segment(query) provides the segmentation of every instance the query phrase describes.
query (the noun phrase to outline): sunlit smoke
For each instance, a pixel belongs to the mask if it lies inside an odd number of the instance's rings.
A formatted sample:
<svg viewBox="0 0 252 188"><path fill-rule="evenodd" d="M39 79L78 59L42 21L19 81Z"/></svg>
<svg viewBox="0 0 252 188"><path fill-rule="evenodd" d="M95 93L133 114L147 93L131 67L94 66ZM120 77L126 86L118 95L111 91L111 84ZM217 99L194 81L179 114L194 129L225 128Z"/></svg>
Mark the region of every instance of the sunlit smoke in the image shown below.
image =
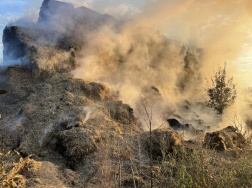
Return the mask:
<svg viewBox="0 0 252 188"><path fill-rule="evenodd" d="M207 97L204 91L204 77L210 78L213 74L213 70L217 70L218 66L226 62L230 64L238 60L239 55L244 48L244 44L248 42L250 38L250 25L251 12L248 7L249 1L210 1L191 0L169 1L160 0L158 1L146 1L142 7L138 7L139 12L131 15L131 20L123 24L119 29L106 25L95 31L88 34L88 40L80 55L79 62L80 66L77 70L73 72L74 76L89 80L92 80L105 83L115 90L119 90L121 99L135 108L144 87L149 86L154 86L159 89L164 101L163 103L165 107L160 107L160 109L170 108L181 101L186 100L194 101L201 100ZM187 68L185 61L188 54L193 56ZM95 7L96 1L90 4L94 10L106 11L107 10ZM235 75L235 70L230 66L228 70L229 76ZM104 1L99 1L110 7L113 5ZM236 103L238 109L244 108ZM174 40L165 39L165 36L172 39ZM181 87L183 87L184 92L181 92ZM201 116L207 117L206 113ZM237 101L241 101L239 97Z"/></svg>
<svg viewBox="0 0 252 188"><path fill-rule="evenodd" d="M91 27L80 30L76 21L76 17L69 13L52 18L50 23L44 24L45 28L55 28L60 35L76 29L78 36L77 41L81 40L84 44L77 54L78 68L72 72L75 77L107 84L112 90L119 91L119 98L137 110L139 99L146 94L145 89L157 89L161 97L154 108L156 114L168 113L174 115L182 115L189 121L194 120L195 113L208 124L219 127L213 111L207 108L203 111L200 102L207 100L205 89L205 78L210 78L220 65L227 61L228 69L228 76L235 76L235 80L238 84L238 96L236 104L224 112L223 127L228 124L225 118L235 109L240 114L247 105L241 91L248 83L241 82L236 75L237 68L232 65L239 60L239 56L246 46L251 45L251 21L252 9L249 0L177 0L136 1L130 0L126 1L88 0L79 1L75 0L64 0L64 2L72 3L75 7L84 6L92 9L102 14L110 14L115 17L95 28ZM200 103L199 107L195 105L191 108L191 112L185 112L180 106L186 101L195 104ZM43 43L49 45L45 42L55 42L59 37L55 36ZM95 19L99 17L95 12L89 12L88 17L95 14ZM38 15L36 11L29 15ZM95 24L100 20L93 20ZM89 109L86 116L89 117Z"/></svg>

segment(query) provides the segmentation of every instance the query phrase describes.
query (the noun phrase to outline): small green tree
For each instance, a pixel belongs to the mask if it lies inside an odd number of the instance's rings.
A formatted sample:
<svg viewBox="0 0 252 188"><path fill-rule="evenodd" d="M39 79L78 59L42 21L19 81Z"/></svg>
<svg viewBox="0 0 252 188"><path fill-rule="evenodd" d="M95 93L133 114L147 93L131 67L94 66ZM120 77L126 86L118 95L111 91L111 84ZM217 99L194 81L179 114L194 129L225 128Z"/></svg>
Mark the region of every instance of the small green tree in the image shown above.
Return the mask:
<svg viewBox="0 0 252 188"><path fill-rule="evenodd" d="M220 66L217 72L214 71L214 75L211 79L211 83L208 82L208 89L206 89L207 93L210 98L208 102L207 103L208 106L212 108L220 115L222 115L224 110L225 109L229 106L233 104L236 98L237 93L236 88L236 84L233 83L233 77L229 78L227 78L226 71L226 63L225 63L223 68L221 67Z"/></svg>

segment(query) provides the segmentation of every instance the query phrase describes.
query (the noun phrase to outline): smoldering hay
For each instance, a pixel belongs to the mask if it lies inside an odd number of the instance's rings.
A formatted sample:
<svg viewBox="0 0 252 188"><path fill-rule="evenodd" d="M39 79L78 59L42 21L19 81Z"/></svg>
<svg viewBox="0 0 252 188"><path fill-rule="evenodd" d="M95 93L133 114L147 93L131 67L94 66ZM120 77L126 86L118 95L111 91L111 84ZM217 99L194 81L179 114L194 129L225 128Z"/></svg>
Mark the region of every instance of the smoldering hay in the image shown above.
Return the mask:
<svg viewBox="0 0 252 188"><path fill-rule="evenodd" d="M95 31L88 34L88 40L80 55L79 61L80 67L72 73L76 77L105 83L114 89L120 91L120 98L127 103L137 108L137 102L142 93L143 88L153 86L159 89L162 96L162 104L159 104L159 109L165 110L184 100L195 101L204 100L207 98L204 88L206 87L204 78L210 78L213 74L213 70L217 70L219 65L237 63L239 59L239 55L244 49L245 45L251 45L251 24L252 8L248 0L219 0L215 1L209 0L204 1L198 0L185 0L173 1L158 0L156 1L147 1L140 7L138 7L140 11L126 18L129 21L124 21L120 27L114 27L110 25L106 25ZM235 77L237 68L228 67L228 77L233 76L238 89L238 96L236 104L225 111L223 123L225 127L228 122L224 118L232 116L234 110L243 117L242 109L247 108L247 104L244 100L242 90L248 83L241 82ZM99 2L103 2L106 6L113 6L113 2L101 1L94 1L90 5L90 7L101 12L105 10L100 7L95 7ZM207 117L213 123L215 118Z"/></svg>
<svg viewBox="0 0 252 188"><path fill-rule="evenodd" d="M185 100L192 102L203 100L207 97L204 91L205 77L208 78L213 75L213 70L226 61L228 63L237 61L240 53L244 48L245 44L250 45L249 41L250 37L251 7L248 0L233 0L229 1L221 0L216 1L208 0L203 1L199 0L159 0L153 1L149 0L145 1L110 1L102 0L84 1L64 0L65 2L74 3L78 3L74 6L85 5L94 10L104 14L112 14L116 20L115 22L107 22L99 27L91 30L86 30L81 33L83 35L85 44L77 54L78 68L71 73L76 77L87 80L101 82L107 84L113 91L119 91L119 98L137 109L139 100L146 90L151 88L158 89L161 96L158 101L155 110L156 114L167 112L177 114L176 110L181 102ZM68 31L65 27L73 29L75 21L74 17L67 15L62 15L52 24L58 26L57 30L61 33ZM215 123L214 112L210 112L202 113L201 109L197 107L195 110L204 117L204 120ZM127 14L122 14L115 10L123 4L127 7L135 7L133 13ZM243 103L239 102L237 106L238 111L244 107ZM229 69L230 76L235 75L235 70ZM187 114L187 119L192 119L193 114ZM239 83L239 79L234 81Z"/></svg>
<svg viewBox="0 0 252 188"><path fill-rule="evenodd" d="M205 0L207 1L193 0L165 1L160 0L158 1L146 1L146 4L142 7L140 7L141 13L138 13L131 17L131 22L127 23L124 30L132 31L136 26L148 26L157 28L160 32L169 38L171 38L186 44L200 48L204 48L204 61L202 69L204 75L208 76L212 75L212 70L217 68L218 65L225 62L237 61L238 55L242 51L245 44L249 43L250 38L251 12L248 0L242 1L233 0L229 1L217 1ZM100 7L97 8L91 4L90 7L102 11ZM107 6L112 6L111 0ZM97 1L93 1L94 5L98 4ZM106 1L102 1L106 6ZM128 32L126 31L120 34L124 34Z"/></svg>

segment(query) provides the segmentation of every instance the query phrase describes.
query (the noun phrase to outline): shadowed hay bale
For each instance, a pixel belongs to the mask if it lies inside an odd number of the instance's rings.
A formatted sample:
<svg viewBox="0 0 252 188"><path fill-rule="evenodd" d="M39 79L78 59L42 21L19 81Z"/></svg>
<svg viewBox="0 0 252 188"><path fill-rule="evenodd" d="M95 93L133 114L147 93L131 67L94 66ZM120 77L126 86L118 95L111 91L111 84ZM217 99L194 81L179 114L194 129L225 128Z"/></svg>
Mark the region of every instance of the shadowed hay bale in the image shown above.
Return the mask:
<svg viewBox="0 0 252 188"><path fill-rule="evenodd" d="M163 157L163 153L166 154L173 152L175 146L176 147L181 147L182 145L182 138L181 134L170 129L156 129L152 131L152 149L151 153L154 159L158 159L159 157ZM145 132L144 135L145 144L144 145L145 150L148 152L150 151L150 141L149 143L150 137L149 132Z"/></svg>
<svg viewBox="0 0 252 188"><path fill-rule="evenodd" d="M205 137L204 145L205 147L209 147L210 149L214 149L218 151L224 151L228 149L235 149L233 148L237 147L241 148L244 145L246 140L245 139L243 135L241 133L237 132L238 130L232 126L230 126L220 131L213 132L211 133L207 133Z"/></svg>
<svg viewBox="0 0 252 188"><path fill-rule="evenodd" d="M96 151L98 147L96 141L99 137L96 133L91 131L91 130L83 128L71 128L73 129L63 131L59 134L58 143L57 143L59 151L67 158L68 165L72 168L86 156Z"/></svg>

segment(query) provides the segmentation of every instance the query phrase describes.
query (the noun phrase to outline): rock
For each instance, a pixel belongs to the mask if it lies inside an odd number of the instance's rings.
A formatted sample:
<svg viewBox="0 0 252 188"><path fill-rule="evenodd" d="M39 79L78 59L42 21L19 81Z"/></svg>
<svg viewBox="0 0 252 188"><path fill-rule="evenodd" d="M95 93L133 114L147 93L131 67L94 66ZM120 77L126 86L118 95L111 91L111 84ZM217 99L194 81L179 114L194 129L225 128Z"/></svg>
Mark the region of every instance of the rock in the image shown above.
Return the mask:
<svg viewBox="0 0 252 188"><path fill-rule="evenodd" d="M237 132L238 131L237 128L233 127L234 126L230 126L223 129L223 130L210 133L207 133L205 137L204 145L205 147L209 147L210 149L214 149L218 151L224 151L228 149L233 149L237 147L241 148L245 143L245 141L246 141L244 137L241 133Z"/></svg>
<svg viewBox="0 0 252 188"><path fill-rule="evenodd" d="M156 129L152 131L152 149L151 153L154 159L156 159L164 157L163 154L163 153L168 154L174 151L174 148L183 146L182 145L182 138L181 134L172 130L168 129ZM144 134L145 138L144 145L145 150L149 153L150 151L150 140L149 142L150 137L149 132L145 132Z"/></svg>

